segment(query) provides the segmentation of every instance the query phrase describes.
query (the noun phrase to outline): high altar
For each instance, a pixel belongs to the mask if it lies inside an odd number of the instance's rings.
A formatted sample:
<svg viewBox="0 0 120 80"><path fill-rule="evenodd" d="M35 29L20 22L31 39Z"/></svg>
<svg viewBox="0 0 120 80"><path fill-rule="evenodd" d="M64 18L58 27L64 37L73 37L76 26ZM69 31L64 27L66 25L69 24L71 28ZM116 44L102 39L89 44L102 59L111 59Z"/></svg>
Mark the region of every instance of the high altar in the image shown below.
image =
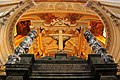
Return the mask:
<svg viewBox="0 0 120 80"><path fill-rule="evenodd" d="M68 53L67 54L68 57L71 56L81 57L87 59L87 55L89 55L86 53L91 53L92 51L86 41L83 35L84 30L89 28L89 22L80 21L76 21L76 23L72 24L71 23L67 18L65 19L53 19L51 23L50 21L50 24L45 23L45 21L43 20L34 21L34 20L31 21L32 25L32 29L37 29L38 35L37 37L30 48L29 54L30 53L34 53L36 57L36 58L46 56L55 56L55 53L60 52Z"/></svg>

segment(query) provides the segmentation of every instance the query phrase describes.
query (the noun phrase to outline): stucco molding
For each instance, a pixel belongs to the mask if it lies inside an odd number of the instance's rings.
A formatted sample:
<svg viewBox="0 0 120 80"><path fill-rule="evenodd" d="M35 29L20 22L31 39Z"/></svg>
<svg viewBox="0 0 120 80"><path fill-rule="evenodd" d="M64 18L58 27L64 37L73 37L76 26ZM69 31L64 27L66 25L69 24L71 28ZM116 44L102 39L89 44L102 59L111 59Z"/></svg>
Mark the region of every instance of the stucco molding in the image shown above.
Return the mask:
<svg viewBox="0 0 120 80"><path fill-rule="evenodd" d="M6 13L0 16L0 29L3 27L5 27L10 17L11 16L12 16L15 11L21 6L24 4L21 0L20 3L16 5L16 6L11 9Z"/></svg>
<svg viewBox="0 0 120 80"><path fill-rule="evenodd" d="M19 19L22 15L22 14L36 4L33 3L33 1L26 1L28 2L24 2L19 8L19 9L14 11L14 13L18 13L12 16L14 16L14 17L12 21L12 23L10 23L9 30L8 31L9 35L8 33L9 36L8 37L10 48L13 52L14 50L14 46L13 42L14 44L13 39L13 34L14 30L13 32L14 28L14 27Z"/></svg>
<svg viewBox="0 0 120 80"><path fill-rule="evenodd" d="M110 18L115 25L116 27L120 27L120 17L116 15L116 14L109 10L111 9L107 8L107 6L105 6L100 3L99 4L106 13Z"/></svg>

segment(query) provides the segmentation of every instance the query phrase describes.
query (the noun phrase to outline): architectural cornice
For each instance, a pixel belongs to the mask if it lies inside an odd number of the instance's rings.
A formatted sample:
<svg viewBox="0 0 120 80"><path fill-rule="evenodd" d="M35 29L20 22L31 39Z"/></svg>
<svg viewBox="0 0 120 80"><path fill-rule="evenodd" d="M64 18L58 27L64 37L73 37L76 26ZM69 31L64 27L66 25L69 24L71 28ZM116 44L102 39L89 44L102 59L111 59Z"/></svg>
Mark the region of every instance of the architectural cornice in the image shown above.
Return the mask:
<svg viewBox="0 0 120 80"><path fill-rule="evenodd" d="M6 23L9 18L18 8L24 4L25 3L21 2L20 3L15 6L15 7L10 10L5 14L1 16L0 15L1 21L0 22L0 26L5 26Z"/></svg>
<svg viewBox="0 0 120 80"><path fill-rule="evenodd" d="M23 1L17 1L19 2L15 2L4 4L0 4L0 7L3 7L10 6L19 4Z"/></svg>

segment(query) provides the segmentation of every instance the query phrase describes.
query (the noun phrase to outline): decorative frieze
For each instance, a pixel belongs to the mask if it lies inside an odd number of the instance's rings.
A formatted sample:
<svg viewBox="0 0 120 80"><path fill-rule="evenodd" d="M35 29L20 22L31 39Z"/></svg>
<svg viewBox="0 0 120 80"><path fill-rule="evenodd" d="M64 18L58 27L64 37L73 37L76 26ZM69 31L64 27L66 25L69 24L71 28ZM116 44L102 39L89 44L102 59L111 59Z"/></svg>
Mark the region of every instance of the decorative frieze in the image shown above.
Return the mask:
<svg viewBox="0 0 120 80"><path fill-rule="evenodd" d="M93 12L92 13L90 9L85 7L84 4L78 3L64 2L42 2L35 5L38 7L35 7L36 10L34 11L38 12L36 11L37 10L39 10L39 12L43 12L47 11L50 12L48 11L53 12L62 12L60 11L65 12L69 12L70 10L71 13L75 11L75 13L84 12L89 13L87 12L95 14Z"/></svg>

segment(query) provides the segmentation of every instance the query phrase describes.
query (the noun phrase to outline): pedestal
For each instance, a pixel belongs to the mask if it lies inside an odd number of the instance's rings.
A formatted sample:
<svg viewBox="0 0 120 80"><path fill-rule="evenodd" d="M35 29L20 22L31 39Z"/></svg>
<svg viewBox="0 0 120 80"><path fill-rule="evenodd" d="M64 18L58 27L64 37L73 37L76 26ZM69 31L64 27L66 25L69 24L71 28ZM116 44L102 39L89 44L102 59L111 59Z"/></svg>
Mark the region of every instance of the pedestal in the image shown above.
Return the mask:
<svg viewBox="0 0 120 80"><path fill-rule="evenodd" d="M8 77L5 79L9 80L16 80L14 79L19 80L18 78L19 77L22 78L20 80L23 80L24 78L24 80L28 78L32 71L32 64L34 60L34 55L32 54L23 54L21 55L21 59L20 63L14 64L6 64L6 70L5 68L6 72L6 73ZM12 78L13 79L11 79L11 78ZM17 77L17 76L18 76L18 77Z"/></svg>
<svg viewBox="0 0 120 80"><path fill-rule="evenodd" d="M116 76L117 70L118 70L117 67L117 63L112 62L114 63L105 63L104 61L99 54L89 54L88 57L88 61L91 66L91 71L93 76L95 80L105 80L106 79L107 80L108 77L108 80L109 80L110 76L111 78L111 80L114 80Z"/></svg>

